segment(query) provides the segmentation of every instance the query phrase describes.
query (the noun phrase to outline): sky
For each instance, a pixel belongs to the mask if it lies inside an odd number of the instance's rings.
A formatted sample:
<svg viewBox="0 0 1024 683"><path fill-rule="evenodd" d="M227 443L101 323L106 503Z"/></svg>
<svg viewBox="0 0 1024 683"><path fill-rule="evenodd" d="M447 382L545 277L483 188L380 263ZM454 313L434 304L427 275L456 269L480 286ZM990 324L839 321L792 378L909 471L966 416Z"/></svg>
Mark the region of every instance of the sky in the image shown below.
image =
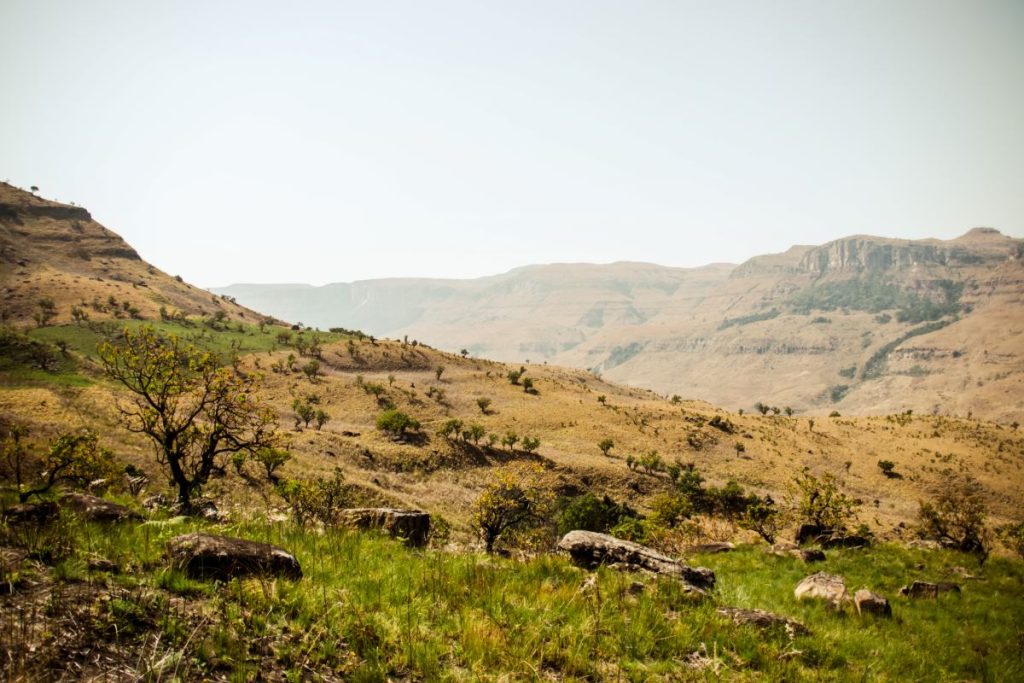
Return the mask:
<svg viewBox="0 0 1024 683"><path fill-rule="evenodd" d="M22 187L37 185L43 197L80 204L157 266L201 286L280 282L324 283L393 276L475 277L534 263L640 261L680 267L732 261L859 233L911 238L951 238L979 225L1024 237L1024 1L925 0L701 1L544 1L202 2L0 0L0 178Z"/></svg>

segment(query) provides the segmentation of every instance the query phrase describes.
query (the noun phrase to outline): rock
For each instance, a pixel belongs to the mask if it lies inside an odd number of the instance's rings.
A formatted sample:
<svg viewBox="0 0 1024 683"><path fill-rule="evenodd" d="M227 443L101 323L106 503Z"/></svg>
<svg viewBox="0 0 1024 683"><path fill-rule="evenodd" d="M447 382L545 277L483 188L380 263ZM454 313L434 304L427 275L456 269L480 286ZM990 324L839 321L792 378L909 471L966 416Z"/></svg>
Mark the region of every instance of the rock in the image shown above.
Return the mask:
<svg viewBox="0 0 1024 683"><path fill-rule="evenodd" d="M857 590L853 598L855 606L859 614L868 613L880 616L892 616L891 606L886 598L878 594L866 589Z"/></svg>
<svg viewBox="0 0 1024 683"><path fill-rule="evenodd" d="M793 556L807 563L822 561L826 559L824 552L819 549L813 548L802 549L793 544L782 542L772 546L771 552L776 555L781 556Z"/></svg>
<svg viewBox="0 0 1024 683"><path fill-rule="evenodd" d="M932 550L937 550L942 548L942 546L939 542L929 539L914 539L907 542L906 546L909 548Z"/></svg>
<svg viewBox="0 0 1024 683"><path fill-rule="evenodd" d="M731 551L735 549L734 544L729 542L721 542L717 543L710 543L688 546L686 550L688 554L716 554Z"/></svg>
<svg viewBox="0 0 1024 683"><path fill-rule="evenodd" d="M118 522L130 519L141 519L141 516L125 506L91 495L74 492L65 494L60 500L62 505L72 510L80 517L89 521L100 522Z"/></svg>
<svg viewBox="0 0 1024 683"><path fill-rule="evenodd" d="M43 524L56 519L59 514L59 508L56 503L49 501L38 503L27 503L17 504L4 509L0 515L7 524L16 525L30 523Z"/></svg>
<svg viewBox="0 0 1024 683"><path fill-rule="evenodd" d="M800 525L797 530L795 536L795 542L800 546L817 538L827 531L818 524L805 523Z"/></svg>
<svg viewBox="0 0 1024 683"><path fill-rule="evenodd" d="M627 569L648 571L657 574L678 578L691 587L701 590L713 589L715 582L714 572L707 568L694 568L647 547L600 533L580 530L574 530L566 534L558 544L558 549L569 553L574 563L587 568L594 568L602 564L617 565Z"/></svg>
<svg viewBox="0 0 1024 683"><path fill-rule="evenodd" d="M900 592L901 595L912 598L936 598L940 593L949 592L961 593L960 586L954 583L943 582L937 583L933 583L921 581L914 581L912 584L901 587Z"/></svg>
<svg viewBox="0 0 1024 683"><path fill-rule="evenodd" d="M829 601L836 606L849 599L847 591L842 577L821 572L806 577L799 582L794 592L796 599L821 599Z"/></svg>
<svg viewBox="0 0 1024 683"><path fill-rule="evenodd" d="M430 527L430 515L424 511L387 508L357 508L342 510L341 515L342 523L355 528L364 529L379 529L396 538L403 538L407 546L418 547L426 545L429 537Z"/></svg>
<svg viewBox="0 0 1024 683"><path fill-rule="evenodd" d="M970 580L979 581L983 580L982 578L973 574L963 566L952 566L946 571L950 574L956 575L965 580L972 581Z"/></svg>
<svg viewBox="0 0 1024 683"><path fill-rule="evenodd" d="M194 504L193 509L193 513L209 521L217 523L227 522L229 518L228 514L220 510L212 500L203 500Z"/></svg>
<svg viewBox="0 0 1024 683"><path fill-rule="evenodd" d="M646 587L644 583L637 581L632 581L627 588L627 592L631 595L638 595L644 592Z"/></svg>
<svg viewBox="0 0 1024 683"><path fill-rule="evenodd" d="M782 625L791 635L805 635L810 632L802 623L789 618L759 609L746 609L730 607L721 607L716 610L718 614L724 615L739 625L752 625L762 628L769 628Z"/></svg>
<svg viewBox="0 0 1024 683"><path fill-rule="evenodd" d="M234 577L258 574L279 575L294 579L302 578L302 570L295 557L277 546L253 541L198 532L175 537L168 542L167 553L173 565L195 578L227 580Z"/></svg>
<svg viewBox="0 0 1024 683"><path fill-rule="evenodd" d="M865 547L869 545L869 540L865 537L853 534L846 535L842 534L826 534L818 537L817 541L824 549L837 548L854 548Z"/></svg>
<svg viewBox="0 0 1024 683"><path fill-rule="evenodd" d="M105 572L107 573L116 574L120 572L120 566L110 560L101 556L94 555L89 557L87 564L88 569L91 571Z"/></svg>

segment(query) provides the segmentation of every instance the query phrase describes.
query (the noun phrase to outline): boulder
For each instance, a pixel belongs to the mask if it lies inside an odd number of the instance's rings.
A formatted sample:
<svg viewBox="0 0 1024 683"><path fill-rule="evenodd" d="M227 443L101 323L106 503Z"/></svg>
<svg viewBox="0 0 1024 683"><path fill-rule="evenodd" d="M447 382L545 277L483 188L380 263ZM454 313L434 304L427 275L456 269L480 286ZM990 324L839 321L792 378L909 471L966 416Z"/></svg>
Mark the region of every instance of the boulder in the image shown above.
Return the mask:
<svg viewBox="0 0 1024 683"><path fill-rule="evenodd" d="M139 515L127 507L98 497L82 493L72 492L61 497L60 501L63 506L73 511L80 517L89 521L100 522L117 522L132 519L142 519Z"/></svg>
<svg viewBox="0 0 1024 683"><path fill-rule="evenodd" d="M251 575L278 575L293 579L302 578L302 570L296 558L285 550L270 544L198 532L175 537L168 542L167 553L173 565L193 578L227 580L235 577Z"/></svg>
<svg viewBox="0 0 1024 683"><path fill-rule="evenodd" d="M834 534L826 534L818 537L817 541L824 549L837 548L857 548L869 546L869 540L865 537L853 534Z"/></svg>
<svg viewBox="0 0 1024 683"><path fill-rule="evenodd" d="M823 572L819 572L804 578L799 582L794 592L796 599L821 599L826 600L837 606L849 599L847 591L842 577Z"/></svg>
<svg viewBox="0 0 1024 683"><path fill-rule="evenodd" d="M891 606L886 598L878 594L866 589L862 589L855 592L853 599L858 614L868 613L880 616L892 616Z"/></svg>
<svg viewBox="0 0 1024 683"><path fill-rule="evenodd" d="M946 582L934 583L919 581L914 581L912 584L904 586L900 589L901 595L912 598L937 598L940 593L949 592L961 593L961 590L958 584Z"/></svg>
<svg viewBox="0 0 1024 683"><path fill-rule="evenodd" d="M805 635L810 632L804 625L795 620L760 609L746 609L730 607L722 607L717 609L717 613L729 618L738 625L752 625L761 628L767 628L782 626L792 635Z"/></svg>
<svg viewBox="0 0 1024 683"><path fill-rule="evenodd" d="M429 537L430 527L430 515L424 511L387 508L357 508L343 510L340 516L342 523L357 529L378 529L385 532L393 537L403 539L408 546L417 547L426 545Z"/></svg>
<svg viewBox="0 0 1024 683"><path fill-rule="evenodd" d="M818 524L804 523L799 526L796 532L794 539L798 545L802 545L815 539L828 531Z"/></svg>
<svg viewBox="0 0 1024 683"><path fill-rule="evenodd" d="M821 549L800 549L796 551L796 556L806 563L825 561L826 559L825 554Z"/></svg>
<svg viewBox="0 0 1024 683"><path fill-rule="evenodd" d="M24 503L13 505L4 509L0 515L5 523L12 525L19 525L28 523L43 524L53 520L59 515L59 508L56 503L48 501L37 503Z"/></svg>
<svg viewBox="0 0 1024 683"><path fill-rule="evenodd" d="M688 554L714 554L732 551L736 548L733 543L727 542L719 542L715 543L709 543L690 546L686 549Z"/></svg>
<svg viewBox="0 0 1024 683"><path fill-rule="evenodd" d="M715 575L709 568L694 568L645 546L612 537L608 535L590 531L574 530L566 534L558 544L558 549L568 553L575 564L588 568L594 568L602 564L633 570L643 570L656 574L678 578L691 587L701 590L713 589L715 582Z"/></svg>

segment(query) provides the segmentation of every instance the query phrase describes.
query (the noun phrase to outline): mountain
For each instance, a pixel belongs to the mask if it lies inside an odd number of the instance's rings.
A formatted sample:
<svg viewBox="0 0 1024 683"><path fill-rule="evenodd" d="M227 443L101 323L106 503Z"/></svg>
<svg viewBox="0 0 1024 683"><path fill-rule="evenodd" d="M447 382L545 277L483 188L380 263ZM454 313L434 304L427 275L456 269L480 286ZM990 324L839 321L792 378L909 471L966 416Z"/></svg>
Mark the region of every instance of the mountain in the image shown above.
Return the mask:
<svg viewBox="0 0 1024 683"><path fill-rule="evenodd" d="M817 246L795 246L783 253L757 256L740 265L718 264L686 269L636 263L543 265L520 268L501 275L470 280L386 279L324 285L237 285L211 290L280 317L322 327L358 328L379 336L415 338L448 350L512 362L539 361L594 370L611 380L745 410L760 402L810 413L878 414L909 409L936 414L968 414L1008 421L1024 419L1024 242L989 228L976 228L954 240L900 240L859 234Z"/></svg>

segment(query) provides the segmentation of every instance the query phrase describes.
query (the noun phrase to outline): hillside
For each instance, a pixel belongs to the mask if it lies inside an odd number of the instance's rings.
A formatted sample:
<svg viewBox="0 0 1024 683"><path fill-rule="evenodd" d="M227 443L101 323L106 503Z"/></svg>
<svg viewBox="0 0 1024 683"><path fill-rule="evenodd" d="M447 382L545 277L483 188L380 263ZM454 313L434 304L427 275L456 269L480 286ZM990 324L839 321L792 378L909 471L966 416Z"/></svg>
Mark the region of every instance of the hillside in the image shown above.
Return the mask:
<svg viewBox="0 0 1024 683"><path fill-rule="evenodd" d="M378 339L356 331L287 327L158 272L76 206L64 208L10 191L2 221L4 252L24 263L5 286L16 295L0 335L0 424L5 430L0 518L0 618L13 627L0 630L0 673L12 680L96 678L210 680L683 680L713 676L734 680L964 679L1011 680L1022 672L1016 644L1021 611L1021 565L996 543L987 563L955 550L912 548L919 505L958 472L975 475L990 528L1019 520L1024 504L1024 435L1017 426L958 416L899 413L868 417L744 413L615 383L587 371L540 363L510 364L437 350L416 341ZM286 460L272 475L253 458L221 458L202 492L204 515L178 516L165 464L155 457L153 442L128 428L121 412L131 396L102 370L97 346L147 328L211 352L218 372L252 381ZM796 524L794 479L803 471L822 479L831 474L856 508L849 529L872 543L868 548L829 547L814 569L788 546L769 547L728 513L692 510L671 524L660 521L659 505L685 496L680 471L701 476L704 495L770 495L785 513L778 541L792 540ZM130 506L118 521L88 521L50 491L20 510L10 469L10 424L21 425L38 453L61 435L91 429L124 472L82 484ZM602 567L594 574L551 551L556 520L586 494L610 498L632 525L620 531L716 573L714 591L695 593L679 579ZM171 546L190 531L278 544L301 569L301 575L203 578L171 563ZM535 477L531 491L548 493L557 504L530 535L502 540L501 554L483 554L473 507L510 466L525 466ZM293 491L332 485L332 505L408 507L430 513L431 549L407 548L399 541L304 519ZM817 568L844 575L851 590L864 584L891 597L896 618L886 620L795 598L793 586ZM924 601L898 597L900 586L916 580L961 582L958 593ZM649 297L676 295L657 268L622 264L622 277L645 279ZM772 610L800 623L761 629L729 616L734 608ZM719 286L723 269L714 266L678 276L692 288ZM388 410L397 410L419 423L403 435L382 428ZM724 555L705 553L698 544L727 541L737 545ZM97 311L89 303L109 289L119 306ZM42 298L52 299L51 318L35 319ZM60 510L54 520L32 522L48 505ZM75 257L69 245L80 242L90 258ZM444 435L449 420L461 420L460 430ZM934 655L928 645L942 641L950 645ZM578 267L598 280L601 268ZM84 304L90 316L70 315Z"/></svg>
<svg viewBox="0 0 1024 683"><path fill-rule="evenodd" d="M22 325L31 324L41 311L40 300L46 299L52 302L54 312L46 324L72 323L72 307L78 308L89 320L161 319L161 307L164 317L183 316L222 316L226 320L247 320L256 324L262 316L250 310L170 276L142 260L137 252L119 236L96 222L86 208L49 201L0 181L0 290L3 294L0 317L5 322Z"/></svg>
<svg viewBox="0 0 1024 683"><path fill-rule="evenodd" d="M799 246L781 254L755 257L738 266L719 264L689 270L626 262L607 265L562 264L521 268L499 276L470 280L380 280L312 287L303 285L238 285L212 290L283 318L321 326L356 327L381 336L415 338L453 352L465 348L473 354L511 362L542 361L597 371L610 380L748 410L758 401L793 408L802 414L826 415L832 411L868 415L907 410L935 414L973 415L1010 422L1024 418L1024 338L1019 311L1024 300L1023 241L980 227L957 239L908 241L857 235L820 246Z"/></svg>

